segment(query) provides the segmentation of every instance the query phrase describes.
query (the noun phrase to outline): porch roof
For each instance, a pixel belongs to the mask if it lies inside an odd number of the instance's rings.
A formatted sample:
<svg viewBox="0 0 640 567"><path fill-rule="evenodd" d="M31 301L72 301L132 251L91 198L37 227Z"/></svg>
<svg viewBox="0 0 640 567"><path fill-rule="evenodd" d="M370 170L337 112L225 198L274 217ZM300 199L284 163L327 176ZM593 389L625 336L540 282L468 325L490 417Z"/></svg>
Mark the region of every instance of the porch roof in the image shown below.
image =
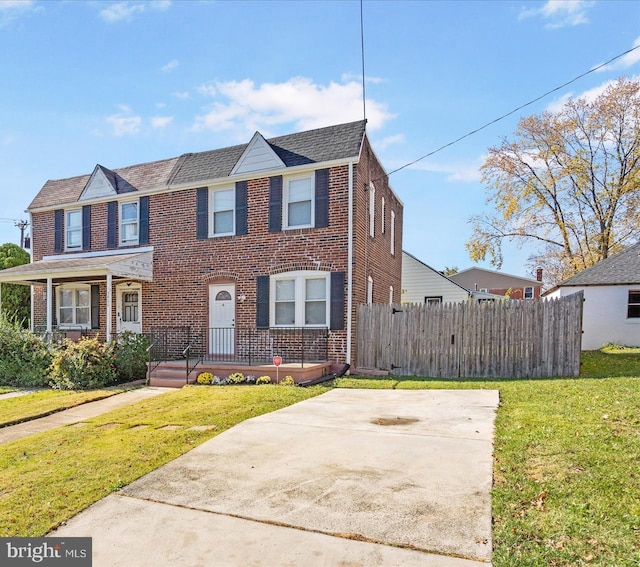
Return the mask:
<svg viewBox="0 0 640 567"><path fill-rule="evenodd" d="M58 281L62 280L67 281L86 279L102 279L110 275L114 278L121 279L130 279L142 281L153 281L153 251L147 251L134 253L77 257L71 257L57 256L11 268L0 270L0 283L9 283L26 285L37 284L46 284L48 278Z"/></svg>

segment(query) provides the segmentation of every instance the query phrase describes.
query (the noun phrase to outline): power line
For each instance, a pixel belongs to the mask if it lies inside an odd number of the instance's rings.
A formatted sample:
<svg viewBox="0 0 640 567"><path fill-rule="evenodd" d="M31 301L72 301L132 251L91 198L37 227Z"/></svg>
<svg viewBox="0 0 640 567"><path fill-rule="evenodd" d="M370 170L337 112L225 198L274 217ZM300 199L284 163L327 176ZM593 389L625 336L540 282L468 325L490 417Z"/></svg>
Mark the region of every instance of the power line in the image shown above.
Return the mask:
<svg viewBox="0 0 640 567"><path fill-rule="evenodd" d="M388 173L387 177L439 152L480 131L494 124L532 104L592 73L618 59L640 48L640 45L638 45L583 73L555 88L520 106L507 113L460 137L410 162Z"/></svg>

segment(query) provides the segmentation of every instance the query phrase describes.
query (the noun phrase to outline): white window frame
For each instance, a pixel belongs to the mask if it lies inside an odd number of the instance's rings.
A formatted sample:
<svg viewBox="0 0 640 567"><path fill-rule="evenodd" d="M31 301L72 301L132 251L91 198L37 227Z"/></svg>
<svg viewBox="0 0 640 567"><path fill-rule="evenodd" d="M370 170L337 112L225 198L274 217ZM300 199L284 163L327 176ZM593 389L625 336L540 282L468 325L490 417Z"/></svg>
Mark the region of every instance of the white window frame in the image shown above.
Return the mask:
<svg viewBox="0 0 640 567"><path fill-rule="evenodd" d="M640 316L630 316L630 309L632 306L636 306L640 305L639 303L633 302L631 300L631 294L637 295L635 294L640 294L640 290L636 289L629 289L627 299L627 320L638 321Z"/></svg>
<svg viewBox="0 0 640 567"><path fill-rule="evenodd" d="M82 209L71 209L69 210L65 210L64 223L65 221L65 250L82 250L83 218ZM79 243L76 245L70 245L71 240L70 236L71 232L79 232ZM72 227L70 221L70 215L75 215L76 213L79 217L79 226Z"/></svg>
<svg viewBox="0 0 640 567"><path fill-rule="evenodd" d="M282 212L282 226L284 230L289 230L309 228L313 228L315 225L315 172L311 172L297 175L288 176L283 179ZM289 202L290 186L291 182L300 180L303 179L308 179L310 186L310 221L308 224L290 225L289 220Z"/></svg>
<svg viewBox="0 0 640 567"><path fill-rule="evenodd" d="M297 327L320 328L328 328L330 319L331 296L330 281L330 272L324 271L295 271L272 275L270 278L270 326L276 328ZM325 279L325 299L326 305L325 318L325 322L318 324L307 324L305 320L306 292L306 281L313 279ZM293 324L276 324L276 282L285 280L294 280L294 320Z"/></svg>
<svg viewBox="0 0 640 567"><path fill-rule="evenodd" d="M391 255L395 255L395 211L392 210L390 214L391 215L390 222L390 251Z"/></svg>
<svg viewBox="0 0 640 567"><path fill-rule="evenodd" d="M369 231L370 237L375 237L375 187L373 183L370 183L369 190Z"/></svg>
<svg viewBox="0 0 640 567"><path fill-rule="evenodd" d="M367 304L371 305L373 302L373 285L374 283L373 278L370 274L367 279Z"/></svg>
<svg viewBox="0 0 640 567"><path fill-rule="evenodd" d="M118 212L119 246L134 246L139 244L140 230L140 207L139 200L128 200L119 202ZM136 220L129 220L125 221L123 218L123 208L128 205L136 205ZM127 240L125 238L125 227L129 226L134 225L136 226L136 238L132 238Z"/></svg>
<svg viewBox="0 0 640 567"><path fill-rule="evenodd" d="M532 286L528 286L523 289L523 299L534 299L534 289ZM530 294L528 297L528 289Z"/></svg>
<svg viewBox="0 0 640 567"><path fill-rule="evenodd" d="M58 324L58 328L64 329L75 328L89 329L91 326L91 286L86 284L66 284L59 286L56 290L56 313ZM69 307L62 305L62 293L65 291L72 291L72 305ZM61 323L61 309L71 309L72 317L70 322ZM79 306L79 291L87 292L89 301L87 306ZM78 322L78 309L83 309L87 310L87 322Z"/></svg>
<svg viewBox="0 0 640 567"><path fill-rule="evenodd" d="M219 237L235 235L236 227L236 199L235 186L225 186L223 187L209 188L209 197L208 201L209 205L209 224L208 222L209 230L209 237ZM224 212L222 211L215 211L215 194L223 191L231 191L233 195L231 213L232 211L232 230L229 232L215 232L215 212ZM230 209L225 209L224 211L228 211Z"/></svg>
<svg viewBox="0 0 640 567"><path fill-rule="evenodd" d="M389 290L389 304L393 304L394 287L390 285Z"/></svg>
<svg viewBox="0 0 640 567"><path fill-rule="evenodd" d="M385 232L385 223L386 205L384 196L382 196L381 199L381 233L384 234Z"/></svg>

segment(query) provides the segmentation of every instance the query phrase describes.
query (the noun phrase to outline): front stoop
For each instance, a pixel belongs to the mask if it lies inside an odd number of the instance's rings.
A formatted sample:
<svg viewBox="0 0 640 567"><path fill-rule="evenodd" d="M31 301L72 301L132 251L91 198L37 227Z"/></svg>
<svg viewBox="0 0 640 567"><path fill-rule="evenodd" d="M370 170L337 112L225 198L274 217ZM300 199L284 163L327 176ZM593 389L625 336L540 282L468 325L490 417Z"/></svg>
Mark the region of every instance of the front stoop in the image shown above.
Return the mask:
<svg viewBox="0 0 640 567"><path fill-rule="evenodd" d="M187 384L196 384L197 376L203 372L208 372L223 379L236 372L240 372L247 376L252 375L258 377L267 375L271 377L273 382L281 380L286 376L292 376L296 383L303 382L331 374L333 366L332 362L310 363L305 363L303 367L300 363L282 364L279 368L271 364L259 365L246 365L238 363L219 363L208 361L199 364L189 375L188 380L186 374L186 361L169 361L160 363L152 372L149 383L151 386L180 388Z"/></svg>

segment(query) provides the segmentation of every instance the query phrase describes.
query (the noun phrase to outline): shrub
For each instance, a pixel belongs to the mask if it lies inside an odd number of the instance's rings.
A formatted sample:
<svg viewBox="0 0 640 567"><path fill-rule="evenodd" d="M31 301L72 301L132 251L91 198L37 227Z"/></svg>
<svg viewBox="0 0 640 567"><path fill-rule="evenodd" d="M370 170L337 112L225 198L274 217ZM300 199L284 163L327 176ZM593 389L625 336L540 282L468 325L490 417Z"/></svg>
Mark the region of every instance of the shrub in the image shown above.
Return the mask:
<svg viewBox="0 0 640 567"><path fill-rule="evenodd" d="M292 376L288 375L281 381L280 381L279 385L284 386L295 386L296 384Z"/></svg>
<svg viewBox="0 0 640 567"><path fill-rule="evenodd" d="M242 383L246 380L245 379L244 375L240 372L235 372L237 373L230 374L227 379L227 383L230 384L238 384Z"/></svg>
<svg viewBox="0 0 640 567"><path fill-rule="evenodd" d="M212 384L214 377L210 372L203 372L198 375L197 379L197 383L199 384L208 385Z"/></svg>
<svg viewBox="0 0 640 567"><path fill-rule="evenodd" d="M63 343L62 348L55 353L50 369L51 387L58 389L85 389L98 388L112 385L116 383L116 373L113 355L113 345L102 342L95 338L83 338L76 342L66 339Z"/></svg>
<svg viewBox="0 0 640 567"><path fill-rule="evenodd" d="M48 385L48 369L52 359L51 354L44 340L40 337L23 328L18 323L8 321L5 316L0 316L0 385L7 385L21 387L42 387Z"/></svg>
<svg viewBox="0 0 640 567"><path fill-rule="evenodd" d="M136 380L145 379L147 372L147 362L148 358L147 349L149 345L149 337L128 331L119 335L113 346L114 362L117 382L126 382Z"/></svg>
<svg viewBox="0 0 640 567"><path fill-rule="evenodd" d="M271 377L266 375L257 378L256 383L258 385L271 384L272 382Z"/></svg>

